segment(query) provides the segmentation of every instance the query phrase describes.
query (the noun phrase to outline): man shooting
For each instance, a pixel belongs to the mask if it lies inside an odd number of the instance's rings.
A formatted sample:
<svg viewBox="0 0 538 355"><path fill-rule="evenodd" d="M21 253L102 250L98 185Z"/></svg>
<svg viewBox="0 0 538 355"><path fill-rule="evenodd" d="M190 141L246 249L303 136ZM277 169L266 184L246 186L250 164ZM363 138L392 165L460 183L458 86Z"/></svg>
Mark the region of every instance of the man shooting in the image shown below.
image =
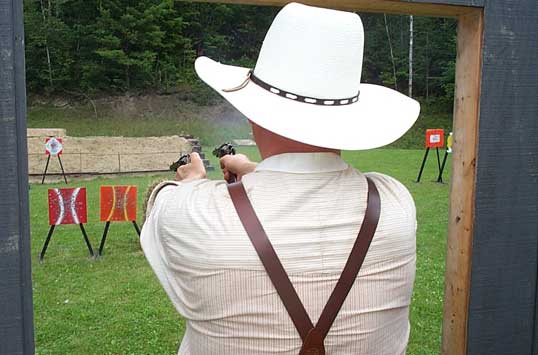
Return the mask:
<svg viewBox="0 0 538 355"><path fill-rule="evenodd" d="M405 133L417 119L420 109L417 102L391 89L360 83L364 37L362 23L356 14L291 3L282 9L268 31L254 69L227 66L203 57L196 59L196 71L200 77L248 118L262 159L258 165L243 155L224 156L220 161L225 180L234 175L239 182L233 184L208 180L201 158L193 152L189 163L177 169L176 181L162 183L153 191L148 204L148 216L142 232L141 241L145 255L178 312L186 319L186 330L178 353L192 355L329 354L394 355L405 354L409 333L409 309L415 273L416 249L416 222L414 201L406 188L393 178L377 173L365 174L349 166L340 156L341 150L371 149L391 143Z"/></svg>

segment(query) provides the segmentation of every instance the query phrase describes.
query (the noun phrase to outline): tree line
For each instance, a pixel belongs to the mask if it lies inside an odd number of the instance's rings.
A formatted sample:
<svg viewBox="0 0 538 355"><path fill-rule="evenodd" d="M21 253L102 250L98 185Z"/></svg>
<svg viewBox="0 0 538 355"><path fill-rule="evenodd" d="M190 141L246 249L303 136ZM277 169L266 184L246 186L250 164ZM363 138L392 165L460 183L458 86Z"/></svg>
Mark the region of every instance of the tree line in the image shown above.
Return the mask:
<svg viewBox="0 0 538 355"><path fill-rule="evenodd" d="M25 19L27 86L30 93L41 94L77 93L87 95L141 91L172 92L180 87L201 87L194 71L193 62L198 55L206 55L228 64L251 66L255 63L264 35L279 9L274 7L198 3L170 0L29 0L24 3ZM452 102L454 85L456 21L450 19L414 17L413 30L413 96L439 98ZM389 86L407 94L409 80L410 36L409 17L378 14L361 14L366 34L363 81Z"/></svg>

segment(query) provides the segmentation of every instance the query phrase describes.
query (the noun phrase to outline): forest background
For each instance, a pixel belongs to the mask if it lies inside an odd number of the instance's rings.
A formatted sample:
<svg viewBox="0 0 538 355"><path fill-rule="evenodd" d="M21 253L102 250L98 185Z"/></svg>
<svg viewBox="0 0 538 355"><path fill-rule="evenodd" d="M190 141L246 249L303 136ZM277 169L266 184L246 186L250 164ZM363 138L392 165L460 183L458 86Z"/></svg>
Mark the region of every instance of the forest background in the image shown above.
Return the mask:
<svg viewBox="0 0 538 355"><path fill-rule="evenodd" d="M160 95L182 93L183 97L202 105L210 104L218 99L195 75L193 63L198 55L207 55L224 63L253 67L264 36L278 10L274 7L196 3L168 0L27 0L25 4L27 87L30 95L96 98L104 96L149 93ZM432 102L442 111L450 111L452 108L454 85L456 22L452 19L415 17L413 29L413 96L428 104ZM362 81L391 87L408 94L409 79L410 17L390 15L360 13L366 31L365 54Z"/></svg>

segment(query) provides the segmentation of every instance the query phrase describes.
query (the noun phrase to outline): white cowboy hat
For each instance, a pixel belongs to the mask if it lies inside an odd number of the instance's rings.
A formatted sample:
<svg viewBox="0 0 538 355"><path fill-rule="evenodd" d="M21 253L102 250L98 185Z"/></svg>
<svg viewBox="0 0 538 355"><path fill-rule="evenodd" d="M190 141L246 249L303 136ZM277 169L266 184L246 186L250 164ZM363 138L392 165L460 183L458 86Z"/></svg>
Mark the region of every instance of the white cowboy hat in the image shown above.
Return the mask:
<svg viewBox="0 0 538 355"><path fill-rule="evenodd" d="M313 7L291 2L279 12L267 33L254 69L225 65L204 57L199 57L194 64L198 76L227 100L249 119L260 126L282 136L307 144L334 149L355 150L371 149L389 144L399 138L414 124L421 110L418 102L394 90L380 86L360 83L363 57L364 35L363 26L359 16L353 13Z"/></svg>

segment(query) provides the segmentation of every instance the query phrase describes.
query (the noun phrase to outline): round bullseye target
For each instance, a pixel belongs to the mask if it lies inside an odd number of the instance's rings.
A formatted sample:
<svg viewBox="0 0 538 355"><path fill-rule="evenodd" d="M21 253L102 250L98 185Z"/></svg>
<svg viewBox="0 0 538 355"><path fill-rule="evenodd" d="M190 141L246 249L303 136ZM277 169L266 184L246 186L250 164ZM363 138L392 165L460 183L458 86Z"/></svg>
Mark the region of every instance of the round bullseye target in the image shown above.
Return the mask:
<svg viewBox="0 0 538 355"><path fill-rule="evenodd" d="M55 156L60 155L62 154L63 150L62 138L56 137L45 138L45 151L46 155L50 155Z"/></svg>

